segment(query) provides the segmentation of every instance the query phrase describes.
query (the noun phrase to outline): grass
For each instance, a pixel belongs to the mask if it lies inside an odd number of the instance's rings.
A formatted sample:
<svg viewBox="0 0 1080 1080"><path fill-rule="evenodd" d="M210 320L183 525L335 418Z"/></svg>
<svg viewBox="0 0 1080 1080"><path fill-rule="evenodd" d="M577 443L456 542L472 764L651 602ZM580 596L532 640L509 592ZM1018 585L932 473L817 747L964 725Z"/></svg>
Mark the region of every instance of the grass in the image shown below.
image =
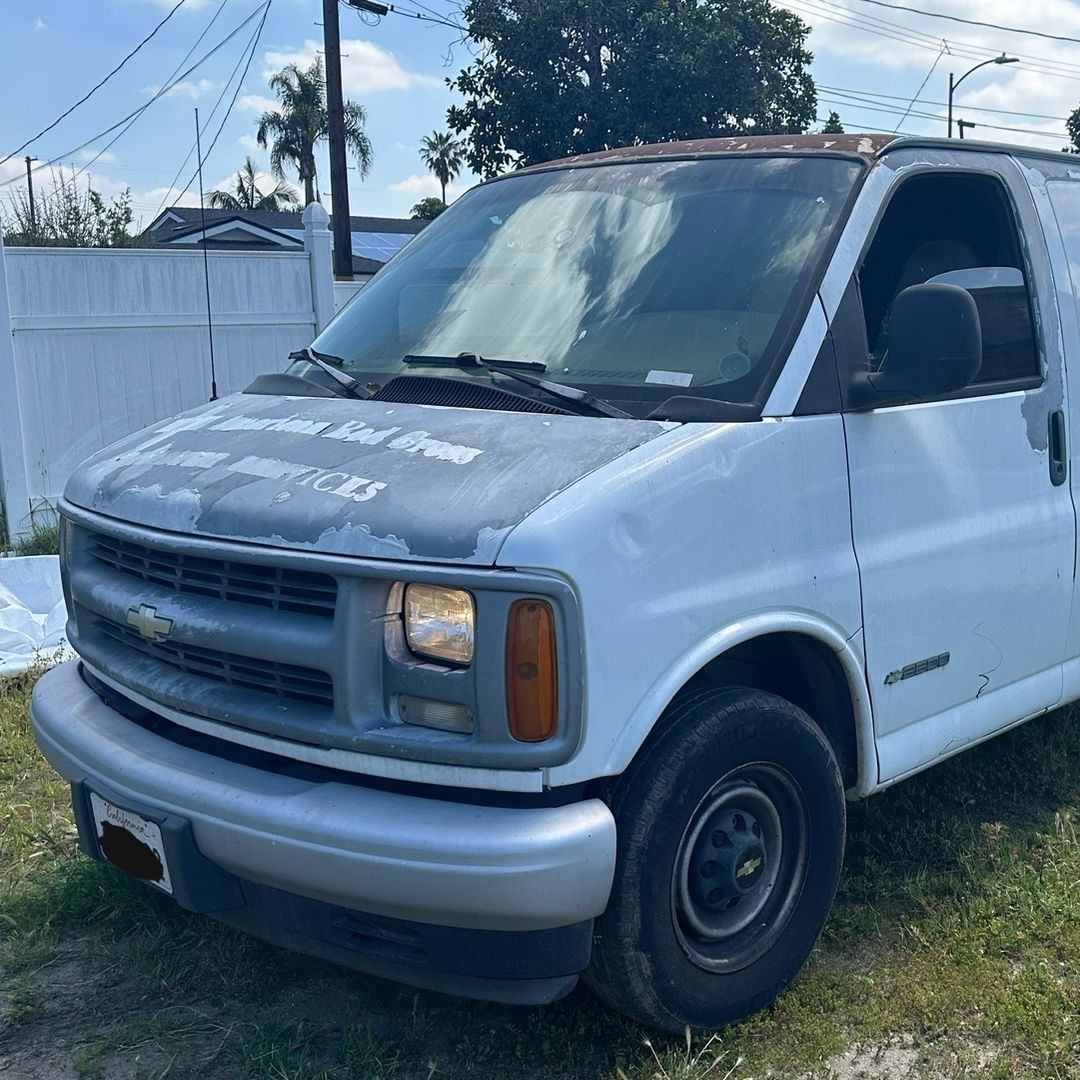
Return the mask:
<svg viewBox="0 0 1080 1080"><path fill-rule="evenodd" d="M60 537L58 521L54 520L34 524L29 534L11 544L3 516L0 514L0 552L8 551L17 556L58 555Z"/></svg>
<svg viewBox="0 0 1080 1080"><path fill-rule="evenodd" d="M659 1040L598 1006L584 989L548 1009L516 1010L430 995L364 977L262 944L177 909L164 898L77 854L64 785L41 759L29 736L25 712L33 678L0 680L0 798L8 811L0 823L0 1010L7 1031L0 1045L0 1067L16 1075L51 1053L56 1070L95 1076L245 1077L308 1080L500 1077L618 1080L741 1080L806 1076L1063 1079L1080 1073L1080 716L1067 710L1029 724L851 809L846 869L834 914L806 969L772 1009L712 1038Z"/></svg>

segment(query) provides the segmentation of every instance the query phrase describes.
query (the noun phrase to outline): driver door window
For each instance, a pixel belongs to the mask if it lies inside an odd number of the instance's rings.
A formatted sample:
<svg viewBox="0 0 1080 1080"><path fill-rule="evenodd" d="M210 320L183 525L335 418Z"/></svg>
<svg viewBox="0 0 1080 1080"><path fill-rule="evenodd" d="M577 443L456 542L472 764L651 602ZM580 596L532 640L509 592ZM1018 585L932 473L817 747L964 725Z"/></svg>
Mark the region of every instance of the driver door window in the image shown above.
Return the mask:
<svg viewBox="0 0 1080 1080"><path fill-rule="evenodd" d="M948 396L983 394L1036 386L1041 382L1041 368L1034 329L1028 284L1014 212L1003 183L996 177L980 174L928 174L916 176L903 183L889 202L857 277L866 335L867 369L877 372L887 367L891 309L899 293L910 286L929 283L955 284L967 289L976 301L982 329L983 353L981 368L966 390Z"/></svg>

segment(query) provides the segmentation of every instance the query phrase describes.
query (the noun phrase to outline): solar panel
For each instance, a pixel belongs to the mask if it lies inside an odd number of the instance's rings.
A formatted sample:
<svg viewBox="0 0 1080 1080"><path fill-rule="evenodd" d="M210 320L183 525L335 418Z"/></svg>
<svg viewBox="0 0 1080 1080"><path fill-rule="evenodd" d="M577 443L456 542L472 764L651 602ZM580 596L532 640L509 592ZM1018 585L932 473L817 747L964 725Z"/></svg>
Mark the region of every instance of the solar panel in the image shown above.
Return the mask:
<svg viewBox="0 0 1080 1080"><path fill-rule="evenodd" d="M374 233L352 232L352 251L354 255L382 262L386 262L404 246L412 238L411 234L393 233Z"/></svg>
<svg viewBox="0 0 1080 1080"><path fill-rule="evenodd" d="M352 232L351 250L354 256L365 258L384 263L388 261L414 237L411 233L388 233ZM304 238L304 229L283 228L278 231L302 243Z"/></svg>

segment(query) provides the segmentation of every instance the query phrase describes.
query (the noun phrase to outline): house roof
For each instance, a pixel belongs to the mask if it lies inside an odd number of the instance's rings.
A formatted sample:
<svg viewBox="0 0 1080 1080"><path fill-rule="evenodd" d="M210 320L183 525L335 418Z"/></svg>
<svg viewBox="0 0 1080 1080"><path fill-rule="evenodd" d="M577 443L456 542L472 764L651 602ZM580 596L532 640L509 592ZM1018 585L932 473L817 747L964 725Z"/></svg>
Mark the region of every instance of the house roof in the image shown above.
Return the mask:
<svg viewBox="0 0 1080 1080"><path fill-rule="evenodd" d="M267 229L294 229L303 230L302 211L275 211L204 209L197 207L176 206L164 211L148 226L148 230L161 237L174 230L199 228L204 214L207 226L227 220L239 219ZM353 215L350 220L353 232L386 232L418 234L427 224L425 220L361 216Z"/></svg>
<svg viewBox="0 0 1080 1080"><path fill-rule="evenodd" d="M146 230L159 244L183 246L201 245L204 241L207 247L237 250L297 249L303 246L304 229L300 212L240 211L177 206L169 209L157 217ZM428 224L426 220L351 216L353 273L373 274Z"/></svg>

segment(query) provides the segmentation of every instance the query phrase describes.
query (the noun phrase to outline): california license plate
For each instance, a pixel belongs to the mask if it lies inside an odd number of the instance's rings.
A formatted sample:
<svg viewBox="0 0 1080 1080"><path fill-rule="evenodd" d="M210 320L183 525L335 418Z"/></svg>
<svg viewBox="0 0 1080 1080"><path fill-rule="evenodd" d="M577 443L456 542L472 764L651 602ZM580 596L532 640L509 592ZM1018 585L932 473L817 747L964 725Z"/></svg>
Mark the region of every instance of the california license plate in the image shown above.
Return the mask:
<svg viewBox="0 0 1080 1080"><path fill-rule="evenodd" d="M156 824L131 811L113 805L91 791L90 800L98 846L105 859L122 870L171 894L173 890L160 827Z"/></svg>

